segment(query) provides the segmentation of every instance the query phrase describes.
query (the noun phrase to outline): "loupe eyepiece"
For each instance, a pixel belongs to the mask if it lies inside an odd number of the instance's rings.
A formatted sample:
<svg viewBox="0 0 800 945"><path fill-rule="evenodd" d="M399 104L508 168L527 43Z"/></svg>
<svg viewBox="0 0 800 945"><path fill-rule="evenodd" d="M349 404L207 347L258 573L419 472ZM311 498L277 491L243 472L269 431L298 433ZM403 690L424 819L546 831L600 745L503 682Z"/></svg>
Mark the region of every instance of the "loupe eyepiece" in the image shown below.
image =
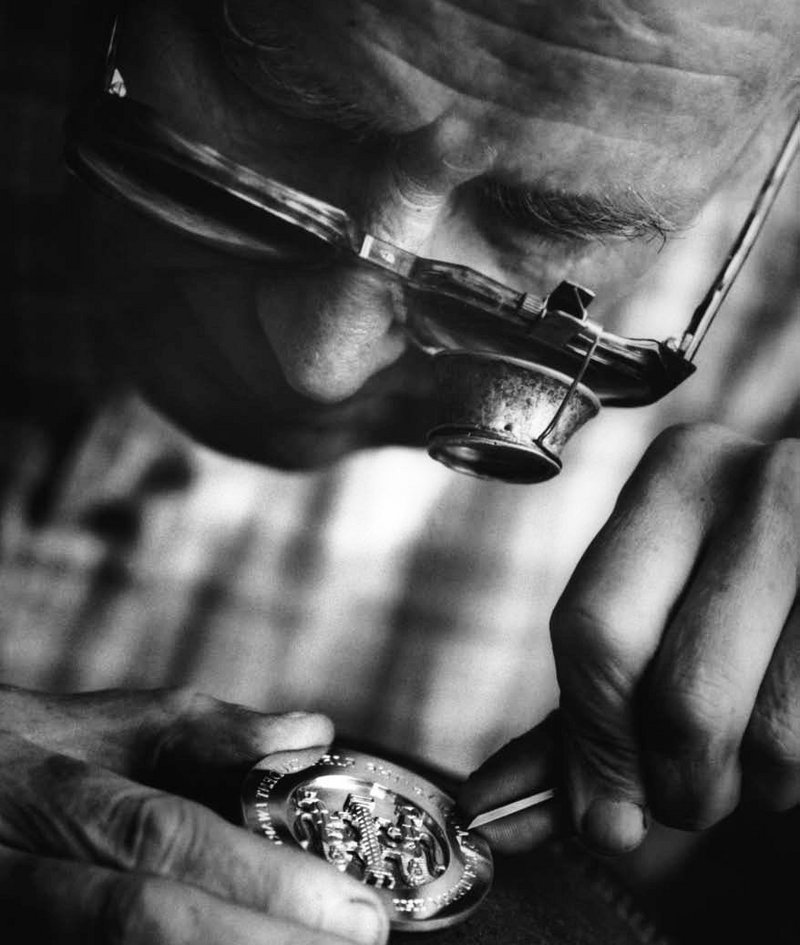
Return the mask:
<svg viewBox="0 0 800 945"><path fill-rule="evenodd" d="M523 484L543 482L559 473L562 466L559 455L567 440L586 422L598 413L601 402L588 387L553 369L519 359L493 354L445 349L434 356L434 373L438 390L439 422L428 434L428 455L455 470L479 477Z"/></svg>

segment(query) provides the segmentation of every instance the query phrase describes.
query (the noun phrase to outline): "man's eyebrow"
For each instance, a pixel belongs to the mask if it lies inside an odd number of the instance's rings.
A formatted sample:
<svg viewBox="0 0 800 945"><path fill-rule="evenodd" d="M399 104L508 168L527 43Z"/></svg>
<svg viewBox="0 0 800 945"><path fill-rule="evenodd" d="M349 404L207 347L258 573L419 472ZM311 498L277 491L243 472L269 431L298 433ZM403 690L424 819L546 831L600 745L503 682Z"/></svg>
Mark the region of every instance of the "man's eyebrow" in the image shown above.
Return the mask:
<svg viewBox="0 0 800 945"><path fill-rule="evenodd" d="M670 217L671 208L660 209L654 201L630 186L620 192L595 195L545 188L510 185L487 176L476 182L475 192L484 211L502 216L516 226L554 243L599 242L617 239L666 241L668 236L685 228ZM223 0L223 53L230 66L247 82L246 75L254 66L262 81L254 91L266 96L280 110L295 117L320 120L361 138L379 135L392 137L392 132L382 123L381 116L348 99L339 89L321 79L309 62L296 55L297 50L286 32L286 25L273 18L264 18L252 35L244 35L229 12L227 0ZM243 54L247 64L243 73L239 67Z"/></svg>
<svg viewBox="0 0 800 945"><path fill-rule="evenodd" d="M668 209L661 210L654 201L632 188L627 188L620 193L596 195L570 192L565 190L509 185L487 177L480 184L480 202L485 209L500 213L516 225L555 242L595 241L600 242L613 239L636 240L659 240L663 243L672 234L681 230L682 226L671 217Z"/></svg>

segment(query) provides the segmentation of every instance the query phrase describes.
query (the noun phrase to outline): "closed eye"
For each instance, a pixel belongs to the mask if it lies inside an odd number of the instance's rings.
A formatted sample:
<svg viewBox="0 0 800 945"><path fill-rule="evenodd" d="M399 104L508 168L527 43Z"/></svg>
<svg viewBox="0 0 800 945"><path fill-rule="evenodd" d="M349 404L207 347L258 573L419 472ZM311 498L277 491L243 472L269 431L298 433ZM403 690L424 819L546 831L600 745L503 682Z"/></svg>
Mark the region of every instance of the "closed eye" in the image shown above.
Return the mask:
<svg viewBox="0 0 800 945"><path fill-rule="evenodd" d="M660 240L663 244L669 235L681 228L649 200L631 189L616 195L604 194L596 195L541 188L510 185L487 177L476 183L476 199L482 212L491 214L529 234L552 243L570 244L627 240Z"/></svg>

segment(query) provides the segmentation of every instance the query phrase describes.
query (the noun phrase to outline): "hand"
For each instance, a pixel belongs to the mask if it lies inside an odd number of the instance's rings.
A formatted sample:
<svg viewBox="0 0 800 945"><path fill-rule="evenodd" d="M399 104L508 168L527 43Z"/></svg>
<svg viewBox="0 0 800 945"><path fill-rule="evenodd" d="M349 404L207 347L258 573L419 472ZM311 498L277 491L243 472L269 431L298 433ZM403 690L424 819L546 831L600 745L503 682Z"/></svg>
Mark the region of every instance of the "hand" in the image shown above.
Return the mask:
<svg viewBox="0 0 800 945"><path fill-rule="evenodd" d="M724 818L746 795L776 811L800 804L800 613L796 600L800 559L800 441L764 445L707 424L670 429L655 441L622 492L611 517L584 555L553 614L552 635L561 694L563 764L574 825L588 843L604 853L619 853L636 847L645 836L649 811L664 824L687 829L702 829ZM530 735L502 750L490 765L475 774L466 790L467 804L487 808L503 802L512 781L519 795L542 785L544 756ZM530 813L541 821L537 836L552 830L554 805L545 826L543 810Z"/></svg>
<svg viewBox="0 0 800 945"><path fill-rule="evenodd" d="M373 892L314 857L267 841L229 823L198 801L220 806L223 798L236 800L243 773L262 756L275 752L327 745L333 736L330 722L322 716L299 713L270 716L186 692L110 692L63 697L0 687L0 923L8 945L47 941L55 945L90 942L132 945L223 945L382 943L388 935L387 915Z"/></svg>

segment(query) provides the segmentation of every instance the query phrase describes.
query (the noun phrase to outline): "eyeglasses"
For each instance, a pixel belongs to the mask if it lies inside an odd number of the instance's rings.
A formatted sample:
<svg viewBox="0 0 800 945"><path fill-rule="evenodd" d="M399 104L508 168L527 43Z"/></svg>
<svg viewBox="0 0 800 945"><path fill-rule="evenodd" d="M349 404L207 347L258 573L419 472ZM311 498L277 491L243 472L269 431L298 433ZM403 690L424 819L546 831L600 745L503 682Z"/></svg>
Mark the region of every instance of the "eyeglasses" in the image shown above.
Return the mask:
<svg viewBox="0 0 800 945"><path fill-rule="evenodd" d="M440 439L437 458L464 471L520 481L544 479L561 468L557 455L572 401L582 390L590 416L600 405L635 406L653 403L692 374L696 352L754 244L800 144L800 115L793 123L726 260L680 336L661 341L623 337L607 331L586 316L593 292L565 281L544 298L519 291L469 268L421 257L368 233L345 211L238 164L211 147L181 134L151 107L129 99L117 62L120 15L112 25L101 90L74 110L68 120L65 153L68 166L91 185L126 202L172 228L223 251L271 265L322 266L346 259L401 287L405 300L408 333L414 343L431 355L471 352L494 361L536 369L537 376L560 377L557 393L545 397L550 414L538 415L521 439L546 457L539 473L512 473L508 450L521 435L510 421L491 431L493 462L474 431L442 452Z"/></svg>

